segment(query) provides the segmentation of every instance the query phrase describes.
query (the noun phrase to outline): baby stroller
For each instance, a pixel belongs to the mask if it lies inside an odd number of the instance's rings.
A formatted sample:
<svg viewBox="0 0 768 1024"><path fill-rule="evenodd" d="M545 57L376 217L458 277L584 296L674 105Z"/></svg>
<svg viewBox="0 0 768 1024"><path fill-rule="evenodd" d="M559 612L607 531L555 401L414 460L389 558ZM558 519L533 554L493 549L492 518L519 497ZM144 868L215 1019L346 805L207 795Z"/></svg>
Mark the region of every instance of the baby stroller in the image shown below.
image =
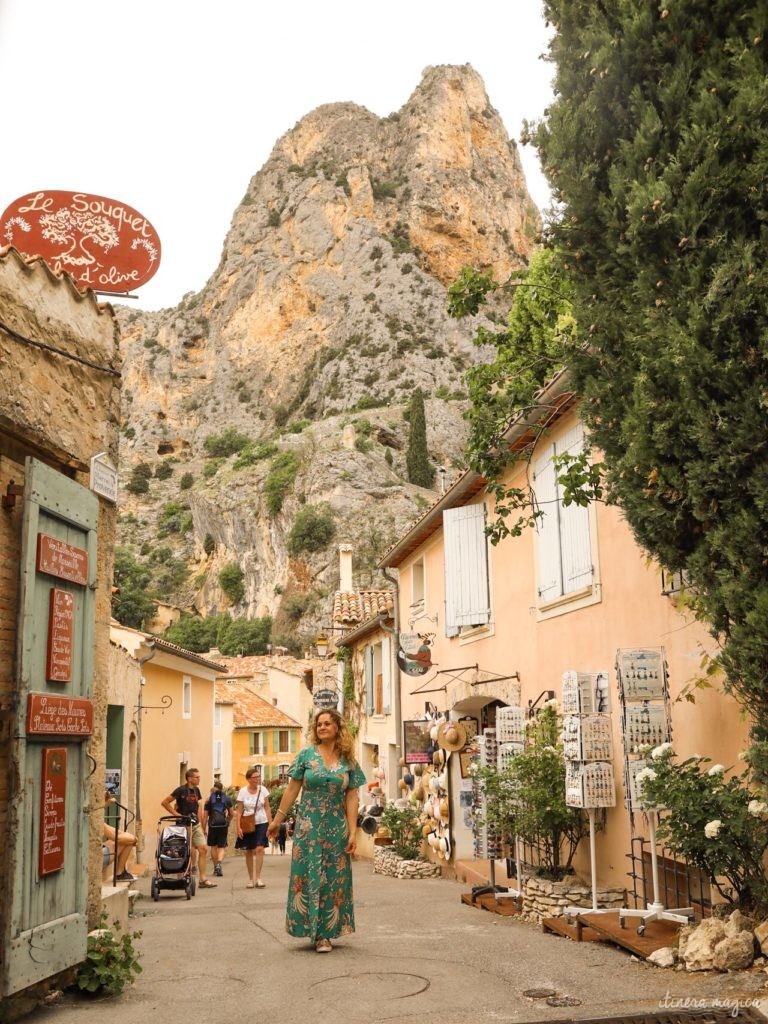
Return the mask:
<svg viewBox="0 0 768 1024"><path fill-rule="evenodd" d="M161 889L184 889L188 901L195 894L196 882L191 872L191 833L194 820L191 816L164 816L159 819L155 858L156 862L155 873L151 881L151 898L158 902Z"/></svg>

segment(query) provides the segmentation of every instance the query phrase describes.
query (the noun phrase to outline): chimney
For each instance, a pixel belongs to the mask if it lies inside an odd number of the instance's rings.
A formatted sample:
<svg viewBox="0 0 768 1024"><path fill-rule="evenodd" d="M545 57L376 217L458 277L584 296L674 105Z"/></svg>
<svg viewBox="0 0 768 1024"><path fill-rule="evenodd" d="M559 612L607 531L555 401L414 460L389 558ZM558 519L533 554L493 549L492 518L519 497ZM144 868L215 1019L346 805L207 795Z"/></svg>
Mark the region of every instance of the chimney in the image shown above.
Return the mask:
<svg viewBox="0 0 768 1024"><path fill-rule="evenodd" d="M352 556L353 548L351 544L341 544L339 547L340 569L340 583L339 588L341 592L346 593L353 591L352 572Z"/></svg>

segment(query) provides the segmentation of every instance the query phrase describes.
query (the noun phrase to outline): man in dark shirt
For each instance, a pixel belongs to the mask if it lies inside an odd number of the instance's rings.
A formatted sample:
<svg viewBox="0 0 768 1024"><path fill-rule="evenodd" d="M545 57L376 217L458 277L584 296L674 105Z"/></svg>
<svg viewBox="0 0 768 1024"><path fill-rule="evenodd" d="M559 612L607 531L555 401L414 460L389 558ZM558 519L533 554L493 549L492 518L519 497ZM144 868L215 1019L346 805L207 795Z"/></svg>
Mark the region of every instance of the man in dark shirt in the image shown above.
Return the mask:
<svg viewBox="0 0 768 1024"><path fill-rule="evenodd" d="M200 774L199 769L189 768L185 774L186 784L178 787L161 802L163 807L169 815L193 816L194 821L191 832L193 872L196 864L199 875L197 888L214 888L217 884L206 879L207 848L205 838L206 814L202 801L202 795L199 788Z"/></svg>

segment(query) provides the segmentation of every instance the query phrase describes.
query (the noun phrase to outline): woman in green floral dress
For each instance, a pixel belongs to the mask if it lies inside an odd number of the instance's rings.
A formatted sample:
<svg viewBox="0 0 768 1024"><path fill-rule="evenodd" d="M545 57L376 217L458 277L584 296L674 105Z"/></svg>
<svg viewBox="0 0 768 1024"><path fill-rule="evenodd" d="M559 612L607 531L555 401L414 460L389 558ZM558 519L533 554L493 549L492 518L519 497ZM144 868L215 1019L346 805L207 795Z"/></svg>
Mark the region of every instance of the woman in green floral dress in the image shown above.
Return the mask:
<svg viewBox="0 0 768 1024"><path fill-rule="evenodd" d="M296 815L286 925L288 933L297 937L310 937L318 952L330 952L332 939L355 931L350 857L355 853L358 806L358 789L366 780L354 757L354 743L344 720L336 710L323 710L316 715L310 731L312 745L300 751L288 772L290 780L271 824L270 833L276 833L298 795L303 794Z"/></svg>

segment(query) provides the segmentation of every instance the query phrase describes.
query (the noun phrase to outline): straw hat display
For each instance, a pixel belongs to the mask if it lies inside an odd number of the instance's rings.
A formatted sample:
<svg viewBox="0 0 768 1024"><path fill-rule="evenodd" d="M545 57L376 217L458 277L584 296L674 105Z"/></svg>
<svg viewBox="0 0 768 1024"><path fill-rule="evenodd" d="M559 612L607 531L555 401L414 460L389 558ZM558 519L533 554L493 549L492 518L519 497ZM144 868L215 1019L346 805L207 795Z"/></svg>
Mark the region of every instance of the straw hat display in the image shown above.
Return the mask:
<svg viewBox="0 0 768 1024"><path fill-rule="evenodd" d="M445 751L454 752L460 751L466 746L467 740L466 731L464 727L461 723L452 721L443 723L438 727L437 738L437 742L440 748Z"/></svg>

